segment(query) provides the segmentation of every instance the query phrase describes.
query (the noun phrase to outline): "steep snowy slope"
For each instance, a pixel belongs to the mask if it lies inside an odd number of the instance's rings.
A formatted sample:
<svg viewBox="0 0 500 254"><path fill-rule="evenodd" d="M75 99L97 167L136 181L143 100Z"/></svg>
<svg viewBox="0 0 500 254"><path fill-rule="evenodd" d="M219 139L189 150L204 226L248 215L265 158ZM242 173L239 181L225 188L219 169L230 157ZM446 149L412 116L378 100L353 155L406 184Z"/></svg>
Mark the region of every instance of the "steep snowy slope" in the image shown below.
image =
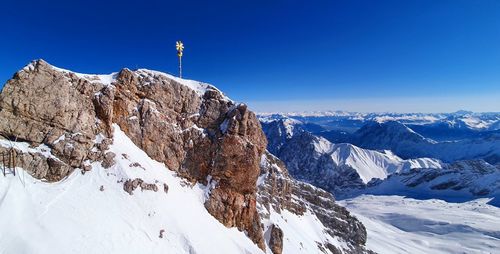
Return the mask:
<svg viewBox="0 0 500 254"><path fill-rule="evenodd" d="M373 179L384 179L394 173L405 172L411 169L420 168L441 168L441 164L439 161L427 158L423 158L404 160L388 151L381 152L359 148L353 145L344 143L345 144L331 144L328 153L332 158L335 166L348 166L356 170L363 182L367 183ZM325 143L328 141L324 140L322 141Z"/></svg>
<svg viewBox="0 0 500 254"><path fill-rule="evenodd" d="M378 253L397 254L403 253L420 254L434 253L438 254L447 253L497 253L500 248L500 209L487 204L488 199L479 199L462 203L449 203L439 199L419 200L397 196L378 196L364 195L351 199L339 201L360 219L366 227L368 232L367 246Z"/></svg>
<svg viewBox="0 0 500 254"><path fill-rule="evenodd" d="M246 235L235 228L227 228L208 213L204 206L208 188L199 184L191 185L175 175L162 164L151 159L140 149L135 146L119 128L115 125L114 142L109 150L118 155L115 165L107 169L102 168L100 163L92 163L92 169L84 174L75 172L59 183L47 183L33 178L19 167L17 176L0 177L0 192L2 198L0 204L0 253L190 253L258 253L262 252ZM154 189L141 191L139 186L131 195L124 190L124 182L138 178L155 186ZM168 192L164 191L164 184L168 185Z"/></svg>
<svg viewBox="0 0 500 254"><path fill-rule="evenodd" d="M269 153L265 153L261 161L261 173L258 183L258 207L266 231L265 236L272 250L273 238L278 239L283 238L283 253L296 253L300 252L311 253L319 252L324 253L330 252L335 253L361 253L365 251L363 247L366 241L365 228L344 208L336 204L331 194L314 186L295 180L290 177L284 164L277 158Z"/></svg>
<svg viewBox="0 0 500 254"><path fill-rule="evenodd" d="M153 160L139 148L115 125L114 141L109 150L119 155L114 166L107 169L102 168L100 163L91 163L92 169L84 174L77 171L59 183L47 183L33 178L18 167L16 176L10 174L0 179L0 191L2 198L0 205L0 212L3 216L0 220L0 253L136 253L140 252L157 253L263 253L244 233L234 228L227 228L208 213L204 205L213 186L193 185L185 181L160 163ZM318 244L330 242L337 249L349 248L349 242L324 232L328 230L317 217L314 211L306 208L301 212L291 212L284 207L277 211L271 208L268 218L263 221L267 226L274 225L282 229L286 238L283 244L283 253L319 253ZM139 185L135 190L128 189L127 180L142 179L144 186ZM301 195L296 194L297 208L303 207ZM342 221L352 220L345 210ZM24 147L24 143L10 143L16 147ZM50 150L46 150L46 155L51 156ZM330 216L329 221L334 220L336 216ZM271 253L269 245L266 252Z"/></svg>

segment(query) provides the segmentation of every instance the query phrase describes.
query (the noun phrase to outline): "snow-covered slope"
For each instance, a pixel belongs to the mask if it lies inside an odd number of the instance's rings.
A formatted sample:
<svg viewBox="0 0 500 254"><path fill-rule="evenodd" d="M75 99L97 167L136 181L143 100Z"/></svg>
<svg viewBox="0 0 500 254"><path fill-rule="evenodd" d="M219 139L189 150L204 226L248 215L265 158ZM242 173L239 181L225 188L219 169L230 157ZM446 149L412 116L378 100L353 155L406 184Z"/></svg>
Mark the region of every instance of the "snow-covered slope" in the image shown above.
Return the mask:
<svg viewBox="0 0 500 254"><path fill-rule="evenodd" d="M479 199L462 203L451 203L436 199L419 200L397 196L379 196L364 195L351 199L339 201L360 219L367 228L368 234L367 247L378 253L391 254L409 253L413 254L444 253L497 253L500 248L500 209L496 207L486 204L490 199Z"/></svg>
<svg viewBox="0 0 500 254"><path fill-rule="evenodd" d="M380 152L371 150L363 149L350 144L342 143L344 144L330 144L329 154L332 158L335 165L339 167L342 166L348 166L356 170L363 182L367 183L373 179L384 179L394 173L404 172L416 168L441 168L441 164L439 161L427 158L421 158L404 160L393 154L389 151ZM329 141L323 140L324 144Z"/></svg>
<svg viewBox="0 0 500 254"><path fill-rule="evenodd" d="M160 163L149 158L147 154L136 146L115 124L114 142L108 150L118 155L115 165L108 169L102 168L99 162L91 163L92 169L84 174L77 172L72 173L69 177L58 183L47 183L33 178L17 167L17 175L10 174L5 177L0 177L0 253L140 253L264 253L246 235L235 228L227 228L208 213L204 205L212 187L199 184L193 185L185 181ZM340 238L331 236L325 232L328 230L309 206L300 205L308 208L302 214L290 212L287 208L277 211L271 208L263 222L267 228L274 224L279 227L286 237L283 242L283 253L319 253L318 244L329 243L339 249L348 249L353 247ZM142 190L140 186L129 194L124 187L126 180L140 179L151 186ZM2 146L14 145L17 149L25 143L3 142ZM307 202L296 193L297 203ZM45 156L52 156L49 149L44 149ZM266 235L266 244L269 244L270 235ZM267 246L267 253L271 253L271 248ZM264 180L258 183L264 184Z"/></svg>
<svg viewBox="0 0 500 254"><path fill-rule="evenodd" d="M92 164L92 170L83 175L79 172L75 172L59 183L46 183L33 178L18 168L18 175L14 176L0 177L0 253L165 253L261 253L260 249L243 233L234 228L227 228L208 213L203 205L208 191L206 187L199 184L191 186L178 177L161 163L152 160L140 149L136 147L128 137L115 126L114 142L110 150L118 155L116 165L108 169L102 168L99 162ZM158 187L157 191L141 191L139 187L130 196L124 189L124 181L137 178ZM164 184L168 185L168 194L164 190Z"/></svg>
<svg viewBox="0 0 500 254"><path fill-rule="evenodd" d="M444 164L442 168L430 168L414 169L406 172L402 172L394 174L384 181L374 181L369 184L369 187L359 192L352 191L349 196L355 196L364 193L382 195L401 195L421 199L437 198L451 202L462 202L481 197L491 198L490 204L500 207L500 166L493 166L484 161L480 160L476 161L471 160L469 161L461 161L449 164Z"/></svg>

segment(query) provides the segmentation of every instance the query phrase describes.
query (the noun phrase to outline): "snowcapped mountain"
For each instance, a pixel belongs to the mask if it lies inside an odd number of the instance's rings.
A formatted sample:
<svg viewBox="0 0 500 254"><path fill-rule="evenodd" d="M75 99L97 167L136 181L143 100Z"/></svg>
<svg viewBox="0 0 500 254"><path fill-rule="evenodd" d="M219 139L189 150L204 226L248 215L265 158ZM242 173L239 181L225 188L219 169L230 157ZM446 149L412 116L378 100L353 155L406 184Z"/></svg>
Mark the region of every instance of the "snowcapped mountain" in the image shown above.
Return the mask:
<svg viewBox="0 0 500 254"><path fill-rule="evenodd" d="M142 69L134 71L126 69L109 75L80 74L55 67L39 59L18 72L5 85L0 96L0 152L11 159L2 161L6 176L0 175L0 253L135 253L139 252L160 253L365 253L366 231L363 225L344 208L336 204L331 194L290 177L283 163L266 151L266 138L255 115L243 104L235 103L210 84L176 78L164 73ZM294 131L285 128L283 133L293 135Z"/></svg>
<svg viewBox="0 0 500 254"><path fill-rule="evenodd" d="M340 111L317 111L315 112L302 112L280 113L259 113L259 116L268 118L284 116L308 123L316 123L321 125L328 129L344 129L359 128L364 124L372 121L379 122L396 121L408 125L422 125L424 126L445 123L452 128L468 129L473 131L498 130L500 126L500 112L478 113L467 111L459 111L451 113L367 113Z"/></svg>
<svg viewBox="0 0 500 254"><path fill-rule="evenodd" d="M284 161L291 174L298 179L303 180L330 191L338 195L351 189L364 189L367 183L374 179L384 179L394 173L405 172L415 168L441 168L441 162L435 159L423 158L404 160L388 151L381 152L372 150L363 149L351 144L344 143L334 144L323 138L314 135L302 128L300 122L279 119L279 120L262 122L263 129L269 141L267 149ZM290 132L281 131L285 129L294 130Z"/></svg>
<svg viewBox="0 0 500 254"><path fill-rule="evenodd" d="M340 198L353 197L364 193L381 194L403 194L419 198L426 197L434 197L471 199L473 197L497 197L500 186L499 168L481 160L469 160L444 163L439 160L427 157L408 159L403 159L394 154L391 150L374 150L364 149L354 145L345 143L334 144L303 129L301 122L296 122L280 119L261 123L269 141L268 146L269 151L275 151L276 155L285 162L291 174L298 179L305 181L330 191ZM428 139L414 132L402 124L391 121L384 123L371 123L359 130L359 142L365 147L367 141L377 144L390 144L395 143L399 146L380 147L386 149L410 149L417 144L432 146L440 143ZM295 125L286 127L294 130L292 135L281 136L278 130L284 128L284 125ZM500 198L495 198L496 203ZM273 142L279 139L279 143ZM280 146L271 147L276 144Z"/></svg>
<svg viewBox="0 0 500 254"><path fill-rule="evenodd" d="M385 123L370 122L357 131L352 136L352 143L364 148L371 149L383 150L387 149L404 158L410 158L427 157L436 158L447 162L451 162L459 160L478 159L483 159L492 164L500 163L500 134L493 133L489 135L479 138L470 140L464 140L449 142L439 142L426 138L412 130L403 124L395 121L383 122Z"/></svg>

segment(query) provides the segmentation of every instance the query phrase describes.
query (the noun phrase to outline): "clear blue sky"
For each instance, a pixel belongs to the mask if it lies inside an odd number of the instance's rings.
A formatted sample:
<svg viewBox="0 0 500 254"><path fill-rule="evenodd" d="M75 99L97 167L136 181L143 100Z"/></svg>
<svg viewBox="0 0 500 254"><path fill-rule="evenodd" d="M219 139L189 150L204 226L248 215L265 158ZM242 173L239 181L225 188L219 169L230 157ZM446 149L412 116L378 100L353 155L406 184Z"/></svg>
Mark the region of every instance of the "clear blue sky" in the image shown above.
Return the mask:
<svg viewBox="0 0 500 254"><path fill-rule="evenodd" d="M185 41L184 77L213 83L235 100L247 102L258 111L340 109L362 111L449 111L461 109L480 111L500 111L500 1L492 0L425 0L363 1L351 0L329 1L169 1L21 1L7 0L0 3L0 83L4 83L16 71L33 59L42 58L54 65L84 73L110 73L123 67L155 69L172 73L177 73L175 41L179 39Z"/></svg>

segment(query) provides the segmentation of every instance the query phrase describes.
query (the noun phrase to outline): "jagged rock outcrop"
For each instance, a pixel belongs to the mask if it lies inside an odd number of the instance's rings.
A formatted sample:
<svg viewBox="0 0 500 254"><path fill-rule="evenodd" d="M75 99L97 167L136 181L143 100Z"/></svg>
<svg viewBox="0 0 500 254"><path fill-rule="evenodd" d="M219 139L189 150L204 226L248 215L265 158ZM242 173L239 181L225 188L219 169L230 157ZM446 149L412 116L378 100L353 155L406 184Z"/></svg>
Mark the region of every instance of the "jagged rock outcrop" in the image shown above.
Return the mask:
<svg viewBox="0 0 500 254"><path fill-rule="evenodd" d="M273 254L282 254L283 248L283 232L279 227L274 224L273 224L270 229L271 233L269 243L269 245Z"/></svg>
<svg viewBox="0 0 500 254"><path fill-rule="evenodd" d="M320 221L325 228L325 234L338 241L345 242L347 247L342 250L338 249L333 242L327 241L317 243L319 249L323 249L326 254L326 248L332 253L364 253L371 252L364 248L367 239L367 235L365 227L343 207L335 204L333 196L329 193L312 185L297 181L290 177L284 163L274 156L267 152L263 156L261 163L261 174L259 182L258 201L259 210L262 218L269 221L272 213L281 213L285 210L300 215L311 213ZM284 238L286 238L286 232L282 233ZM272 232L273 226L268 229ZM275 245L270 243L269 246Z"/></svg>
<svg viewBox="0 0 500 254"><path fill-rule="evenodd" d="M242 104L235 104L214 87L198 82L181 80L162 73L145 70L133 71L126 69L107 77L79 74L56 68L39 59L18 72L6 84L0 97L0 134L11 140L25 141L35 147L45 144L57 158L38 157L35 153L20 156L25 160L24 166L35 178L57 181L65 177L75 168L85 169L86 161L102 161L104 167L112 167L115 154L105 153L111 139L113 124L117 124L129 137L153 159L163 162L170 168L191 181L206 184L208 179L217 183L206 203L207 210L225 225L245 231L251 239L264 249L264 244L259 216L256 209L256 181L260 171L259 166L260 158L266 147L266 140L256 116Z"/></svg>
<svg viewBox="0 0 500 254"><path fill-rule="evenodd" d="M0 139L2 143L11 141L23 142L16 159L31 176L49 181L59 181L76 169L83 173L95 167L89 167L91 163L100 162L104 171L115 166L116 154L107 150L113 141L113 128L119 128L152 159L162 162L192 184L201 183L209 187L205 203L207 211L227 227L237 227L262 249L266 248L264 234L267 230L265 221L270 212L286 210L298 215L314 214L324 227L327 236L347 242L346 252L365 252L366 231L363 226L343 208L335 204L331 194L290 178L284 167L277 169L262 164L267 142L256 116L243 104L236 104L213 86L193 81L184 80L162 73L153 71L124 69L111 75L92 75L80 74L56 68L41 60L32 63L14 75L6 84L0 96L0 133L4 138ZM146 183L140 179L132 179L123 182L123 189L132 195L135 188L157 191L159 185ZM286 230L271 229L273 251L278 254L285 246ZM327 240L317 243L320 247L331 252L339 251ZM267 154L265 160L281 165L280 161ZM168 186L164 185L164 192L168 192ZM0 151L7 146L0 145Z"/></svg>
<svg viewBox="0 0 500 254"><path fill-rule="evenodd" d="M27 141L33 144L45 144L49 146L54 154L64 163L64 167L81 167L94 143L95 134L99 132L98 127L95 123L95 110L90 99L95 91L102 89L103 84L95 83L78 77L72 73L63 73L55 70L49 65L42 61L37 61L14 75L5 85L0 96L0 134L12 140ZM54 181L60 180L68 174L69 170L42 170L33 166L28 168L36 177Z"/></svg>
<svg viewBox="0 0 500 254"><path fill-rule="evenodd" d="M133 180L132 179L126 180L123 185L124 190L131 195L133 195L134 190L140 187L143 192L144 190L157 192L158 191L158 187L156 184L152 183L147 183L143 180L139 178L137 178Z"/></svg>

